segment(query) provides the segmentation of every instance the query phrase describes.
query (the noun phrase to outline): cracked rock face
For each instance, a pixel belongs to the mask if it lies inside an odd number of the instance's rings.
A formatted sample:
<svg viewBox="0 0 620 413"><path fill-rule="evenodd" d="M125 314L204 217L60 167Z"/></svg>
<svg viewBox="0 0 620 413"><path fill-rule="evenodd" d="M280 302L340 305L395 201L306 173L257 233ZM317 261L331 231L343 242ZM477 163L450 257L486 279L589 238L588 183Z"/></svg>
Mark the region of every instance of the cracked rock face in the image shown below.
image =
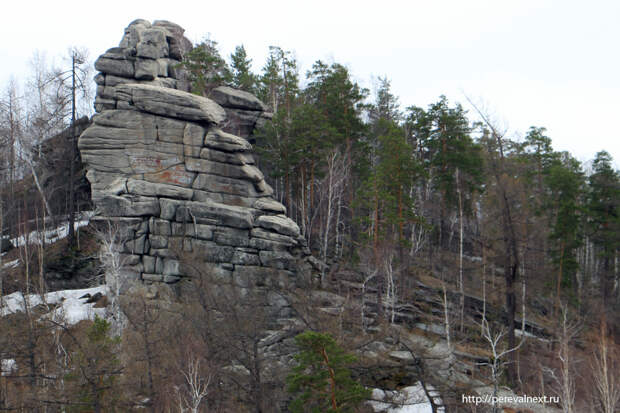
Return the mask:
<svg viewBox="0 0 620 413"><path fill-rule="evenodd" d="M189 252L211 266L217 272L239 280L240 285L248 284L253 275L269 271L281 280L294 276L296 258L305 250L298 226L285 215L286 208L270 196L274 193L255 164L249 139L257 122L266 119L265 106L253 95L226 87L215 88L210 99L187 93L187 79L177 64L191 45L183 35L183 29L171 22L136 20L129 25L119 47L108 50L96 61L98 88L93 123L80 137L78 145L86 167L98 219L120 222L125 235L123 257L126 264L120 282L120 294L134 281L174 283L185 277L178 258L181 252Z"/></svg>

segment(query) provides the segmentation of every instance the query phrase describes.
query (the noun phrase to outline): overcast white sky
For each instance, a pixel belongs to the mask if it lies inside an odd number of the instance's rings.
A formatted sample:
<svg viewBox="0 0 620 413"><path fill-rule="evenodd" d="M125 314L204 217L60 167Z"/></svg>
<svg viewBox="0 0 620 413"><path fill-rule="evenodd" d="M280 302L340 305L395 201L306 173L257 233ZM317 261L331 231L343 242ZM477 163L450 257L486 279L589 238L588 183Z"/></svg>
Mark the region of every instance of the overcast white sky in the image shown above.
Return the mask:
<svg viewBox="0 0 620 413"><path fill-rule="evenodd" d="M219 43L223 56L228 56L237 44L243 44L254 61L254 71L260 71L270 45L277 45L286 50L294 50L304 73L318 59L345 64L362 85L372 88L371 76L388 76L403 107L414 105L425 107L444 93L452 102L460 102L469 109L464 94L481 103L509 128L511 134L524 134L531 125L546 127L556 150L568 150L582 161L590 160L598 150L605 149L614 157L616 166L620 164L620 130L617 125L620 108L620 1L485 0L383 1L314 0L310 1L162 1L46 1L16 0L3 5L3 21L0 27L0 86L4 87L11 74L21 79L28 70L28 63L34 50L45 51L49 57L63 54L70 45L87 46L93 59L120 41L125 27L136 18L170 20L183 26L189 39L196 42L208 33Z"/></svg>

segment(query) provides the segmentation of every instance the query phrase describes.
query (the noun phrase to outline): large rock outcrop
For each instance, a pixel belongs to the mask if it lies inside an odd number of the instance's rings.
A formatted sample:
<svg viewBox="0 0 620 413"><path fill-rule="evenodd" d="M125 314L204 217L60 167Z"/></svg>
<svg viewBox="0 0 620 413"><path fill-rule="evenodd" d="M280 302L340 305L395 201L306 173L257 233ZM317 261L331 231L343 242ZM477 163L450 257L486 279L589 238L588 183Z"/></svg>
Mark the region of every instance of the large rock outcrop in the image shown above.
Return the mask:
<svg viewBox="0 0 620 413"><path fill-rule="evenodd" d="M121 294L133 281L175 283L185 276L179 257L186 254L203 261L217 274L230 277L244 287L267 276L284 284L295 275L296 260L306 249L297 225L287 217L285 207L272 198L272 190L255 164L249 140L256 123L269 117L263 104L251 94L226 87L215 88L210 99L188 93L186 78L178 63L190 44L182 35L183 29L172 23L135 20L127 29L119 47L108 50L96 61L98 89L93 124L80 136L79 147L91 187L97 218L119 222L124 228L123 256L125 265L121 276L118 290Z"/></svg>

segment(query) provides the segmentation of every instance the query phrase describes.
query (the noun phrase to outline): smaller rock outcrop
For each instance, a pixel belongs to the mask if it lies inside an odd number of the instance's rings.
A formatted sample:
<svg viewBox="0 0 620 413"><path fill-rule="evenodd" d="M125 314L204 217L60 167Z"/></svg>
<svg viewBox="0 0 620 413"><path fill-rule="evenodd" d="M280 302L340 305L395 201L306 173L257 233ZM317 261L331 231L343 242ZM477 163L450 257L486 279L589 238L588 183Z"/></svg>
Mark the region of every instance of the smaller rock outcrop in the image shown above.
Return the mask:
<svg viewBox="0 0 620 413"><path fill-rule="evenodd" d="M265 121L272 118L272 114L267 112L267 107L256 97L250 93L224 86L222 86L212 90L209 97L216 102L226 110L227 119L224 125L222 125L222 130L243 137L253 144L255 143L252 137L252 133L254 129L262 126Z"/></svg>
<svg viewBox="0 0 620 413"><path fill-rule="evenodd" d="M100 73L94 78L97 85L97 96L95 102L95 108L97 112L109 109L116 109L115 92L119 85L131 83L141 83L187 91L189 90L189 83L185 74L180 65L184 54L192 48L191 42L183 36L184 29L173 23L166 21L156 21L152 24L145 20L139 19L134 21L125 29L125 33L118 47L109 49L95 61L95 67Z"/></svg>

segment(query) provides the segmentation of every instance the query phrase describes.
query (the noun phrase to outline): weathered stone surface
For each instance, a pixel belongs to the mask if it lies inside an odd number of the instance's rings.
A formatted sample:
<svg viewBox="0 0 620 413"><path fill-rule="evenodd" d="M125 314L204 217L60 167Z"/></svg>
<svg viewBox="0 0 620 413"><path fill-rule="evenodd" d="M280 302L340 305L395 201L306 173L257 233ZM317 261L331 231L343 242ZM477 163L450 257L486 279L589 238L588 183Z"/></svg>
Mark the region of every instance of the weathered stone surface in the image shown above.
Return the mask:
<svg viewBox="0 0 620 413"><path fill-rule="evenodd" d="M120 47L110 49L98 59L96 113L92 126L81 135L78 146L87 169L98 219L114 219L124 223L122 253L126 255L127 277L121 282L176 283L185 275L181 259L190 256L211 273L234 282L244 289L270 285L281 287L289 284L295 271L297 258L304 254L304 241L296 224L285 216L286 208L270 196L273 191L256 165L249 139L256 124L269 118L264 105L251 94L226 87L215 88L212 100L187 93L188 77L179 61L192 45L183 36L183 29L173 23L162 21L151 23L137 19L126 28Z"/></svg>
<svg viewBox="0 0 620 413"><path fill-rule="evenodd" d="M262 196L269 196L273 195L273 189L266 181L262 180L254 183L256 188Z"/></svg>
<svg viewBox="0 0 620 413"><path fill-rule="evenodd" d="M166 248L164 249L158 249L152 248L149 250L149 254L156 257L161 258L167 257L176 258L177 256L176 252L171 251L171 250ZM159 271L156 266L156 272L164 271L163 270L163 266ZM155 264L158 265L160 264Z"/></svg>
<svg viewBox="0 0 620 413"><path fill-rule="evenodd" d="M168 284L173 284L178 282L181 278L181 276L171 275L164 275L163 278L163 282L167 283Z"/></svg>
<svg viewBox="0 0 620 413"><path fill-rule="evenodd" d="M269 216L263 215L258 218L256 223L260 227L273 230L281 234L297 237L300 235L299 228L296 223L289 218L283 215L273 216Z"/></svg>
<svg viewBox="0 0 620 413"><path fill-rule="evenodd" d="M143 31L140 36L140 41L136 46L136 55L139 57L144 57L152 59L156 59L168 56L168 44L166 41L166 34L169 34L168 31L160 27L153 27Z"/></svg>
<svg viewBox="0 0 620 413"><path fill-rule="evenodd" d="M99 71L119 76L126 77L134 77L135 70L133 61L126 60L124 56L116 56L110 53L111 54L106 53L100 57L95 61L95 69Z"/></svg>
<svg viewBox="0 0 620 413"><path fill-rule="evenodd" d="M233 255L231 263L241 265L260 265L261 263L258 255L256 254L244 252L238 249L236 249Z"/></svg>
<svg viewBox="0 0 620 413"><path fill-rule="evenodd" d="M168 184L151 183L142 180L128 179L126 185L128 192L137 195L152 196L156 197L160 196L178 199L182 199L191 200L194 192L190 189Z"/></svg>
<svg viewBox="0 0 620 413"><path fill-rule="evenodd" d="M254 159L251 154L247 153L230 153L208 148L202 148L199 153L200 158L201 158L213 161L226 163L238 165L254 164Z"/></svg>
<svg viewBox="0 0 620 413"><path fill-rule="evenodd" d="M145 59L137 58L135 64L135 78L141 80L152 80L158 77L159 71L159 65L157 61L149 59Z"/></svg>
<svg viewBox="0 0 620 413"><path fill-rule="evenodd" d="M125 242L124 249L127 252L131 254L143 254L148 251L148 247L146 237L146 235L141 235L135 239Z"/></svg>
<svg viewBox="0 0 620 413"><path fill-rule="evenodd" d="M123 264L131 266L136 265L140 262L142 257L140 255L124 254L120 254L120 259Z"/></svg>
<svg viewBox="0 0 620 413"><path fill-rule="evenodd" d="M166 257L163 261L163 274L164 276L168 275L169 276L171 275L178 276L182 274L180 268L180 264L178 260L171 259L167 258Z"/></svg>
<svg viewBox="0 0 620 413"><path fill-rule="evenodd" d="M269 198L258 198L253 205L254 208L266 211L279 213L286 214L286 207L279 202L273 199Z"/></svg>
<svg viewBox="0 0 620 413"><path fill-rule="evenodd" d="M227 163L217 162L205 159L188 158L186 161L186 168L190 171L216 175L224 177L235 178L247 180L254 182L261 182L264 178L263 174L254 165L238 165Z"/></svg>
<svg viewBox="0 0 620 413"><path fill-rule="evenodd" d="M193 239L191 242L192 248L195 256L207 262L220 263L230 263L234 254L234 248L230 246L221 246L211 241L197 239Z"/></svg>
<svg viewBox="0 0 620 413"><path fill-rule="evenodd" d="M251 182L227 177L205 174L198 174L192 185L193 188L212 192L228 194L246 197L258 197L260 194Z"/></svg>
<svg viewBox="0 0 620 413"><path fill-rule="evenodd" d="M247 209L213 202L198 202L190 201L185 203L177 209L176 218L176 222L191 222L196 219L204 218L212 220L217 224L237 228L252 228L253 224L253 217L251 211Z"/></svg>
<svg viewBox="0 0 620 413"><path fill-rule="evenodd" d="M208 225L195 223L182 223L172 222L172 236L179 236L196 238L206 240L213 240L213 232L216 227L212 225Z"/></svg>
<svg viewBox="0 0 620 413"><path fill-rule="evenodd" d="M149 236L150 246L153 248L160 249L169 247L168 246L168 238L167 236L159 235L151 235Z"/></svg>
<svg viewBox="0 0 620 413"><path fill-rule="evenodd" d="M156 257L149 256L145 254L142 258L142 260L144 268L144 272L147 273L155 273L156 265Z"/></svg>
<svg viewBox="0 0 620 413"><path fill-rule="evenodd" d="M156 183L167 183L185 187L192 187L196 174L186 170L184 165L178 164L155 173L145 173L142 178L146 181Z"/></svg>
<svg viewBox="0 0 620 413"><path fill-rule="evenodd" d="M148 85L136 84L126 84L117 86L116 97L119 100L123 100L129 102L138 109L150 113L179 119L217 124L221 123L225 118L225 111L212 100L189 93L172 89Z"/></svg>
<svg viewBox="0 0 620 413"><path fill-rule="evenodd" d="M230 228L218 228L214 233L213 238L216 243L220 245L227 245L239 247L245 247L249 245L249 230L241 230Z"/></svg>
<svg viewBox="0 0 620 413"><path fill-rule="evenodd" d="M131 147L124 150L128 160L128 162L133 174L153 173L157 173L183 163L183 155L172 155L156 152L140 147Z"/></svg>
<svg viewBox="0 0 620 413"><path fill-rule="evenodd" d="M205 202L209 200L216 202L222 203L226 203L231 205L235 205L237 204L232 204L224 201L223 194L194 189L194 196L192 200L198 202ZM245 206L244 204L240 206ZM249 206L251 205L246 205Z"/></svg>
<svg viewBox="0 0 620 413"><path fill-rule="evenodd" d="M201 147L203 143L206 132L205 128L199 125L192 123L187 123L187 124L184 130L183 137L183 144L186 145Z"/></svg>
<svg viewBox="0 0 620 413"><path fill-rule="evenodd" d="M96 111L98 111L111 110L116 109L116 101L114 100L105 99L98 97L96 98L95 99L94 106Z"/></svg>
<svg viewBox="0 0 620 413"><path fill-rule="evenodd" d="M223 131L218 129L208 131L203 144L207 147L228 152L243 152L250 151L252 147L249 142L242 138Z"/></svg>
<svg viewBox="0 0 620 413"><path fill-rule="evenodd" d="M147 281L155 282L159 282L163 281L163 275L159 274L154 274L146 273L146 272L142 274L142 280Z"/></svg>
<svg viewBox="0 0 620 413"><path fill-rule="evenodd" d="M80 137L78 144L81 151L93 149L128 148L137 145L153 145L156 141L171 142L181 144L183 139L183 132L185 128L185 122L133 111L121 110L109 110L94 116L94 125L87 129Z"/></svg>
<svg viewBox="0 0 620 413"><path fill-rule="evenodd" d="M292 245L287 243L282 243L277 241L260 238L251 238L249 244L250 247L260 250L288 250Z"/></svg>
<svg viewBox="0 0 620 413"><path fill-rule="evenodd" d="M227 116L227 120L222 129L226 132L242 137L252 144L256 143L253 136L254 129L264 126L264 124L271 116L263 112L229 108L225 108Z"/></svg>
<svg viewBox="0 0 620 413"><path fill-rule="evenodd" d="M176 24L165 20L158 20L153 23L153 27L162 27L166 29L168 33L166 41L167 40L169 47L169 56L172 58L180 61L183 57L192 47L191 42L183 36L184 30L183 28Z"/></svg>
<svg viewBox="0 0 620 413"><path fill-rule="evenodd" d="M94 149L82 153L82 158L83 162L91 166L93 169L105 172L133 173L133 169L131 168L129 159L122 150L110 149Z"/></svg>
<svg viewBox="0 0 620 413"><path fill-rule="evenodd" d="M259 255L260 261L263 266L276 268L281 269L293 269L295 265L295 259L289 252L285 251L260 251Z"/></svg>
<svg viewBox="0 0 620 413"><path fill-rule="evenodd" d="M129 197L124 197L112 195L104 195L98 202L97 207L100 214L111 217L126 217L149 216L158 216L160 211L159 202L157 199L137 196Z"/></svg>
<svg viewBox="0 0 620 413"><path fill-rule="evenodd" d="M251 236L255 238L259 238L274 241L291 246L297 245L298 241L294 238L283 234L277 233L260 228L253 228L251 231Z"/></svg>
<svg viewBox="0 0 620 413"><path fill-rule="evenodd" d="M164 199L159 200L160 207L161 213L161 218L168 221L173 220L176 215L177 208L184 203L180 201L168 199L162 198Z"/></svg>
<svg viewBox="0 0 620 413"><path fill-rule="evenodd" d="M222 106L226 107L250 110L263 112L267 110L267 108L257 97L250 93L240 90L225 86L221 86L212 90L210 95L213 100Z"/></svg>
<svg viewBox="0 0 620 413"><path fill-rule="evenodd" d="M122 39L120 43L120 47L125 48L135 48L139 42L141 35L146 29L151 27L151 23L145 20L141 19L137 19L132 21L125 30L125 34Z"/></svg>

